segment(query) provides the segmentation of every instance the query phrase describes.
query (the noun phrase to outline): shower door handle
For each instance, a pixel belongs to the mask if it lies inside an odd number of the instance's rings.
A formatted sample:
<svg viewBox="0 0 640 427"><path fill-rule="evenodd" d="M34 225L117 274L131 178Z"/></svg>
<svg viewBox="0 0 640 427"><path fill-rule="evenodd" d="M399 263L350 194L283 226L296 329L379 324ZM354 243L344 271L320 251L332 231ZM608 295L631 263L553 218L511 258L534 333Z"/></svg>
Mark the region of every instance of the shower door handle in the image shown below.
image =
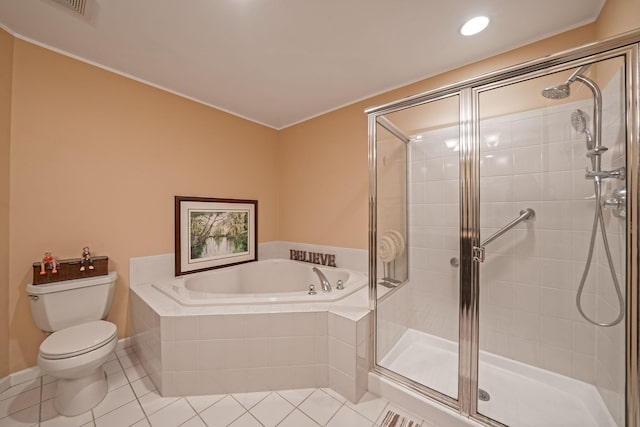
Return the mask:
<svg viewBox="0 0 640 427"><path fill-rule="evenodd" d="M472 249L472 257L473 261L480 262L484 262L485 258L485 249L484 245L479 247L475 246Z"/></svg>

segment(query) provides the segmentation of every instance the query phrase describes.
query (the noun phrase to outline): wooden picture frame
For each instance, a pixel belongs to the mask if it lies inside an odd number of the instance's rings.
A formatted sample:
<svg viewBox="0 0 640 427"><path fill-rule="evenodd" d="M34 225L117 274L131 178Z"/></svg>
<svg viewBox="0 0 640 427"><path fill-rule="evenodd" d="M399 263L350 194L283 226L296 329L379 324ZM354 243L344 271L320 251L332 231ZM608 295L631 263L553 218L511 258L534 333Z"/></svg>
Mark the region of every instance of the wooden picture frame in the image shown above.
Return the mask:
<svg viewBox="0 0 640 427"><path fill-rule="evenodd" d="M230 266L257 260L257 200L246 200L175 196L175 272L176 276Z"/></svg>

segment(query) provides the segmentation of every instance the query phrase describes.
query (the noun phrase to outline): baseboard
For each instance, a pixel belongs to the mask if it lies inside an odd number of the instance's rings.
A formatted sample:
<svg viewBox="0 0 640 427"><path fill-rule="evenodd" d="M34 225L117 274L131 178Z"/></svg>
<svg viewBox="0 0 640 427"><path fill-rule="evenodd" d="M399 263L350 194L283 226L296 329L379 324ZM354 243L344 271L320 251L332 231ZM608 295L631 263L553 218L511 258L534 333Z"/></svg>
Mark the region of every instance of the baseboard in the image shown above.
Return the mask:
<svg viewBox="0 0 640 427"><path fill-rule="evenodd" d="M131 343L131 339L130 337L126 337L119 340L117 345L115 351L117 351L130 347Z"/></svg>
<svg viewBox="0 0 640 427"><path fill-rule="evenodd" d="M0 380L0 394L7 390L10 386L10 381L8 376L1 379Z"/></svg>
<svg viewBox="0 0 640 427"><path fill-rule="evenodd" d="M33 367L28 368L12 373L8 377L10 381L10 386L14 386L18 384L36 379L43 375L39 367L34 365Z"/></svg>
<svg viewBox="0 0 640 427"><path fill-rule="evenodd" d="M0 378L0 394L12 386L41 377L42 373L38 366L34 366L10 374L4 378ZM130 346L131 342L130 336L118 340L115 351L121 350Z"/></svg>

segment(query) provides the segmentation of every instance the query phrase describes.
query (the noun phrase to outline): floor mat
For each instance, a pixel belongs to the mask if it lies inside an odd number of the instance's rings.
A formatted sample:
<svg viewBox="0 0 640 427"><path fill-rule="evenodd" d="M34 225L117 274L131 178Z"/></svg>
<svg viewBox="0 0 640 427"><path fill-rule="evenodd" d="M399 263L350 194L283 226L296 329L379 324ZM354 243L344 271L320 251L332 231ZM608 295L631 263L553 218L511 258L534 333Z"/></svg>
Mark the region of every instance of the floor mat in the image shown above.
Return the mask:
<svg viewBox="0 0 640 427"><path fill-rule="evenodd" d="M391 410L388 410L382 422L381 427L421 427L421 423L417 421L407 418Z"/></svg>

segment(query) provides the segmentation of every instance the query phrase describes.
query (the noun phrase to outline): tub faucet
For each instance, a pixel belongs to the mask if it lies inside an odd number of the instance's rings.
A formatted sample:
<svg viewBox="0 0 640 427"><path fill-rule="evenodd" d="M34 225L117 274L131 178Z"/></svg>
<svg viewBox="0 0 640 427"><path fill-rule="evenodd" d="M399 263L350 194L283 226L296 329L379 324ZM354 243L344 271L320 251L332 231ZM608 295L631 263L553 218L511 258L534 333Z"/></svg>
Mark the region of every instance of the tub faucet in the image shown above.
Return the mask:
<svg viewBox="0 0 640 427"><path fill-rule="evenodd" d="M330 284L325 275L324 275L322 271L315 267L313 267L313 271L318 275L319 280L320 280L323 292L331 292L332 289Z"/></svg>

